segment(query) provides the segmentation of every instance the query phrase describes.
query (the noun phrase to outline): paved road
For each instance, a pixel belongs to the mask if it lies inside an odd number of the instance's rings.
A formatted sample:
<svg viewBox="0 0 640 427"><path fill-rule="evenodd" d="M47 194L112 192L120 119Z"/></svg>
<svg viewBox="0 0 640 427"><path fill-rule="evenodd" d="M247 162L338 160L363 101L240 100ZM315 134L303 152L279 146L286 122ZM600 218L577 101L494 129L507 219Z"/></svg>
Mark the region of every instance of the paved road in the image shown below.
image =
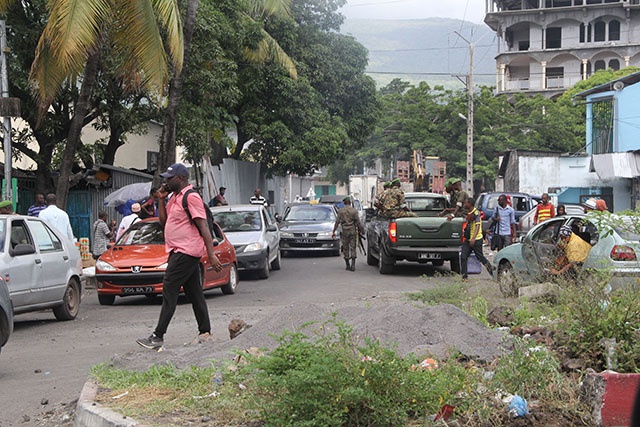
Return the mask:
<svg viewBox="0 0 640 427"><path fill-rule="evenodd" d="M160 299L150 300L145 297L117 298L114 307L99 306L94 289L88 289L85 294L79 316L75 321L57 322L50 311L16 316L14 333L0 355L0 427L35 425L38 414L72 401L77 398L92 366L106 361L114 355L137 350L135 339L149 334L154 326L160 309ZM242 275L237 294L225 297L217 289L208 293L207 300L213 325L213 335L226 339L228 321L237 316L253 324L278 307L298 302L337 303L380 295L413 291L446 279L433 272L448 273L448 266L438 268L402 263L393 276L381 276L376 268L367 266L363 258L358 258L357 272L346 272L341 258L300 256L284 258L281 271L273 272L269 280L258 280L250 275ZM165 339L165 346L179 345L190 340L197 332L190 306L181 302Z"/></svg>

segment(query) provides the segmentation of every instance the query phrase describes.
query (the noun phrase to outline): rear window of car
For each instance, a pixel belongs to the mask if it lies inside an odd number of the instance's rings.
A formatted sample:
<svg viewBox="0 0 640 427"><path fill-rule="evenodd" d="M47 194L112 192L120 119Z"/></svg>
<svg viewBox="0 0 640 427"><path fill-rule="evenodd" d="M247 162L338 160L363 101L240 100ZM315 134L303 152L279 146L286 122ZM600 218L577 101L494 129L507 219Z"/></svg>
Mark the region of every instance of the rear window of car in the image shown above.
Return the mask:
<svg viewBox="0 0 640 427"><path fill-rule="evenodd" d="M260 215L260 211L229 211L225 212L215 212L214 215L215 222L221 227L224 232L234 232L257 231L261 230L262 226Z"/></svg>
<svg viewBox="0 0 640 427"><path fill-rule="evenodd" d="M511 205L515 211L528 211L527 206L527 198L523 196L510 196ZM494 210L498 205L498 199L499 195L489 195L487 201L485 210Z"/></svg>
<svg viewBox="0 0 640 427"><path fill-rule="evenodd" d="M422 197L424 198L406 198L405 201L408 208L412 211L441 211L446 208L446 200L443 198L432 197L428 198Z"/></svg>
<svg viewBox="0 0 640 427"><path fill-rule="evenodd" d="M614 227L616 232L622 239L630 241L640 241L640 223L629 220L625 220L618 226Z"/></svg>

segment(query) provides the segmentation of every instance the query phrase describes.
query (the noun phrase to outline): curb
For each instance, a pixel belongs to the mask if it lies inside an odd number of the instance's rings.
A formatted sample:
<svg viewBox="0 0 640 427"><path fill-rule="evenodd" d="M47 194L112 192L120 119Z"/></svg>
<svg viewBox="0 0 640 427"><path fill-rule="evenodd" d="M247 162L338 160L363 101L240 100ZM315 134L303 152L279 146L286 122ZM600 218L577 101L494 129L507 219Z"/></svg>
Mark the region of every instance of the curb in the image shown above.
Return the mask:
<svg viewBox="0 0 640 427"><path fill-rule="evenodd" d="M114 411L107 407L95 402L95 398L97 394L98 387L93 381L89 380L84 384L77 404L74 427L149 427L139 423L133 419L122 415Z"/></svg>

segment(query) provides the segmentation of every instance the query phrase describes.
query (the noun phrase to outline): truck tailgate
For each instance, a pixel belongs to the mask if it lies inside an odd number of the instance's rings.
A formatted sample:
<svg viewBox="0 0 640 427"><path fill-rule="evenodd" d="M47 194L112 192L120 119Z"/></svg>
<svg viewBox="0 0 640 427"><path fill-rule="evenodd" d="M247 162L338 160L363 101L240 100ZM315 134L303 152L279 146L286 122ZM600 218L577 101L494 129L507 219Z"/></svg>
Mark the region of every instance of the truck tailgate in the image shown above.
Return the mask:
<svg viewBox="0 0 640 427"><path fill-rule="evenodd" d="M455 218L449 221L441 217L407 217L396 219L397 235L397 239L396 246L430 247L459 246L461 243L463 218Z"/></svg>

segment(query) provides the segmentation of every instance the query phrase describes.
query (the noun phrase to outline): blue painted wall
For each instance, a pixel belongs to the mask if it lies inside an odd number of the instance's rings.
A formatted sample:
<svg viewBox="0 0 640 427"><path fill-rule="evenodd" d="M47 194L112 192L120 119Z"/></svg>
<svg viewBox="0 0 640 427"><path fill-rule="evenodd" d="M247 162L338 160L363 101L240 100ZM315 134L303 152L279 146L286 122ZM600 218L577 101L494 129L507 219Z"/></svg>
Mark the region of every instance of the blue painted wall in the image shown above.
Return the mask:
<svg viewBox="0 0 640 427"><path fill-rule="evenodd" d="M614 134L613 136L614 152L623 152L640 149L640 101L640 83L627 86L619 91L609 91L587 96L586 129L587 152L592 155L592 103L603 98L614 97Z"/></svg>

